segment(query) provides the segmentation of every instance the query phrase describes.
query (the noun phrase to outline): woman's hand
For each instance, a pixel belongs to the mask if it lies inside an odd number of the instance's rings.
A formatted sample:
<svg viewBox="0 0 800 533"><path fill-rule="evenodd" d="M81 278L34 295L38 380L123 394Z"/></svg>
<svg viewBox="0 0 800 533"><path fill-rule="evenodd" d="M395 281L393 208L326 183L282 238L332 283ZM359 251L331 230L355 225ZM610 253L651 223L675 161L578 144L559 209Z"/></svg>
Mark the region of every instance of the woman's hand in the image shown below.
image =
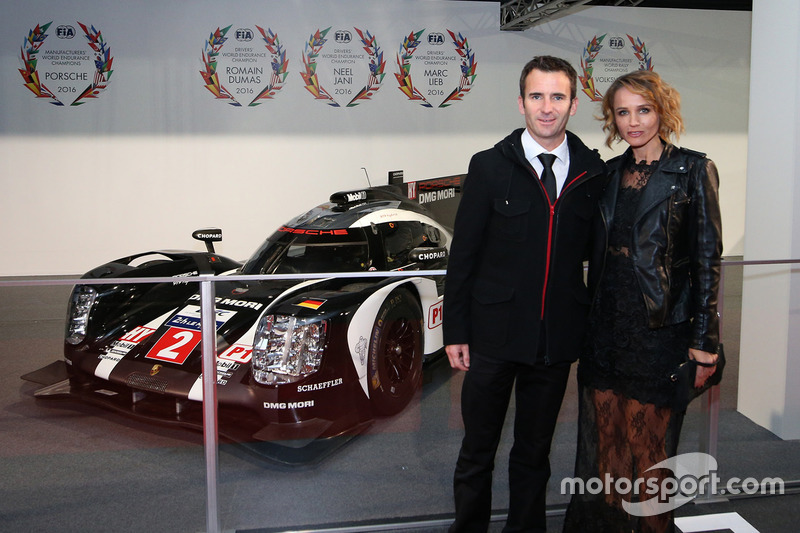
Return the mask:
<svg viewBox="0 0 800 533"><path fill-rule="evenodd" d="M695 389L696 388L702 387L706 381L716 370L716 365L718 358L718 354L708 352L691 348L689 350L689 358L699 363L696 367Z"/></svg>

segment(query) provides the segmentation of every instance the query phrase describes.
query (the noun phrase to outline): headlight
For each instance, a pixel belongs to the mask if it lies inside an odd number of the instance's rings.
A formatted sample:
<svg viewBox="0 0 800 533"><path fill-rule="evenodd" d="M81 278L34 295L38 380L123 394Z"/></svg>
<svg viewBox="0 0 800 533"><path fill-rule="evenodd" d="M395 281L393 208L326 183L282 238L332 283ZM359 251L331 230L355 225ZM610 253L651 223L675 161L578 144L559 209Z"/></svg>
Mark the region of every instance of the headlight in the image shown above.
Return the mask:
<svg viewBox="0 0 800 533"><path fill-rule="evenodd" d="M97 291L91 287L82 285L76 287L72 293L70 302L66 333L65 335L67 343L75 345L83 341L86 336L89 316L92 307L96 299Z"/></svg>
<svg viewBox="0 0 800 533"><path fill-rule="evenodd" d="M295 382L317 371L321 362L327 327L327 322L323 320L304 320L293 316L277 315L265 315L260 320L254 340L251 364L255 380L259 383L268 385Z"/></svg>

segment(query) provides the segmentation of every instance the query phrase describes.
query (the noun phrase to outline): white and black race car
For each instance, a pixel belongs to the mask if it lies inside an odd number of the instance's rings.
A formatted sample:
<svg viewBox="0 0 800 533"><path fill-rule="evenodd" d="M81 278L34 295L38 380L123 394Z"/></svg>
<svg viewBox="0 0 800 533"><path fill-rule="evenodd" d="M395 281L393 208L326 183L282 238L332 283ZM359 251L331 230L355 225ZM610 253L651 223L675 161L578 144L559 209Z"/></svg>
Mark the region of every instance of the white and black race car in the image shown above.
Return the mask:
<svg viewBox="0 0 800 533"><path fill-rule="evenodd" d="M194 237L207 242L208 252L150 252L121 258L90 270L72 292L66 327L64 357L66 379L36 391L37 398L77 397L141 417L202 428L201 325L199 285L187 281L199 273L213 273L221 278L216 283L217 392L220 434L238 442L306 442L358 432L376 416L401 412L421 385L422 365L441 352L443 276L375 277L336 277L336 273L446 269L451 233L418 199L455 198L460 176L336 193L326 202L291 220L268 238L244 264L214 253L212 242L221 239L220 230L196 231ZM160 283L92 284L92 279L168 277L175 281ZM330 278L243 280L244 275L279 275L330 272ZM239 280L224 280L233 273Z"/></svg>

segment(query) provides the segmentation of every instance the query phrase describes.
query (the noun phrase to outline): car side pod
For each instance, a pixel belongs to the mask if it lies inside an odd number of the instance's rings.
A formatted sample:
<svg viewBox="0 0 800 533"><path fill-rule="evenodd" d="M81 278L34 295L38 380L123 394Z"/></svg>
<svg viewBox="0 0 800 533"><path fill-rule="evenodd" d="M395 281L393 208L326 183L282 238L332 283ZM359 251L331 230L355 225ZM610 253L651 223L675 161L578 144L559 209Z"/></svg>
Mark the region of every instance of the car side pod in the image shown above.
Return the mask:
<svg viewBox="0 0 800 533"><path fill-rule="evenodd" d="M215 253L215 251L213 243L222 241L222 230L215 228L205 228L196 230L192 233L192 237L205 243L208 253L213 254Z"/></svg>

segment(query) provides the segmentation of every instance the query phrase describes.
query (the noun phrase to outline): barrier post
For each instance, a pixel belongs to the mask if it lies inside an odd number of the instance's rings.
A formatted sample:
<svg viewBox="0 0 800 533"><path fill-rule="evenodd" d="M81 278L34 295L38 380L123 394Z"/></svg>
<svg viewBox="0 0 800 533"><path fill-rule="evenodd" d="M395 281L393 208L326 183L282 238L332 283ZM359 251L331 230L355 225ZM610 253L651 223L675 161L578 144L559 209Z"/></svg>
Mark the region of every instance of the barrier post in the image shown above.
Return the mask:
<svg viewBox="0 0 800 533"><path fill-rule="evenodd" d="M204 447L206 467L207 507L207 532L212 533L219 533L220 527L218 508L218 433L216 379L216 328L215 291L213 281L206 279L200 282L201 306L202 366L203 414Z"/></svg>
<svg viewBox="0 0 800 533"><path fill-rule="evenodd" d="M700 451L716 459L718 449L720 397L720 386L716 385L710 388L706 393L701 396L701 418L706 422L701 425L699 435L699 445ZM721 268L718 296L719 335L721 340L723 329L723 318L725 275L724 262ZM706 490L704 494L698 494L698 504L705 500L709 502L718 500L718 496Z"/></svg>

